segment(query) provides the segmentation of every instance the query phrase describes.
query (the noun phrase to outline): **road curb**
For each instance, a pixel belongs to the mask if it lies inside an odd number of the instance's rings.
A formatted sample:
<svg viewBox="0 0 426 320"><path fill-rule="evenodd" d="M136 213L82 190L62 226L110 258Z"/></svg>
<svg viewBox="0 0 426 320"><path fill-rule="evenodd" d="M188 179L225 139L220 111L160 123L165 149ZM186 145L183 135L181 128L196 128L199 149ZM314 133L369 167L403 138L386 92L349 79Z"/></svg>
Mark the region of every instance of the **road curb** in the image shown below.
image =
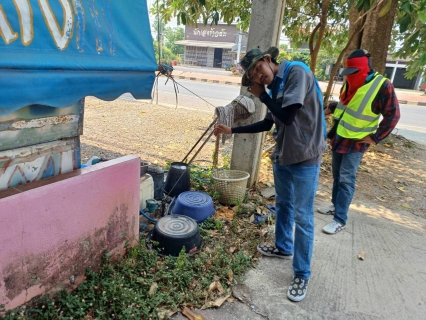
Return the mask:
<svg viewBox="0 0 426 320"><path fill-rule="evenodd" d="M194 77L184 76L179 75L178 77L179 79L209 83L220 84L237 86L241 86L241 82L224 81L220 80L216 80L201 78ZM398 100L399 104L404 104L422 106L426 106L426 102L420 102L404 100Z"/></svg>
<svg viewBox="0 0 426 320"><path fill-rule="evenodd" d="M405 104L417 106L426 106L426 102L419 102L404 100L398 100L399 104Z"/></svg>
<svg viewBox="0 0 426 320"><path fill-rule="evenodd" d="M192 77L182 76L178 76L179 79L188 80L194 81L211 83L218 84L232 85L237 86L241 86L241 82L223 81L219 80L215 80L202 78Z"/></svg>

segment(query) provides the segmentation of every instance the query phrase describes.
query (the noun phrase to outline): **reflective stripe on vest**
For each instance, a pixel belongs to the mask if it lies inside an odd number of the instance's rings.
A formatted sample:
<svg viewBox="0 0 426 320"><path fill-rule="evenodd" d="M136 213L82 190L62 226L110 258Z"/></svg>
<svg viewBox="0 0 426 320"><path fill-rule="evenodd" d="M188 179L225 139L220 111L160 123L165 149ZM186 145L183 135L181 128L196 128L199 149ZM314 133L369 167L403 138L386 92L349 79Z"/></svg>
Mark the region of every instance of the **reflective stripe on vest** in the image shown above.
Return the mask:
<svg viewBox="0 0 426 320"><path fill-rule="evenodd" d="M356 139L361 139L370 133L374 133L376 131L379 121L380 115L376 115L371 111L372 103L382 85L387 79L381 75L377 75L372 82L366 84L357 91L347 106L344 106L340 101L334 114L334 119L339 119L342 114L337 130L338 135L345 138Z"/></svg>

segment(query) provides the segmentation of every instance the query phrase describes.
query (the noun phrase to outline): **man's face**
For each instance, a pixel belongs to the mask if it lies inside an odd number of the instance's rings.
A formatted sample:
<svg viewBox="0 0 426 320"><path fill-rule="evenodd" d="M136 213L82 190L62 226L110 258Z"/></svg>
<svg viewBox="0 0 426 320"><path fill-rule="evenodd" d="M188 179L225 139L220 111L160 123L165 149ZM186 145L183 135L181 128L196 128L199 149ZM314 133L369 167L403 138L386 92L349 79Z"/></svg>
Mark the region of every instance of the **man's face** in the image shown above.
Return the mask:
<svg viewBox="0 0 426 320"><path fill-rule="evenodd" d="M250 70L248 76L251 81L262 85L268 85L272 83L274 79L275 76L272 70L272 65L271 67L272 62L269 56L266 56L262 59L257 61Z"/></svg>

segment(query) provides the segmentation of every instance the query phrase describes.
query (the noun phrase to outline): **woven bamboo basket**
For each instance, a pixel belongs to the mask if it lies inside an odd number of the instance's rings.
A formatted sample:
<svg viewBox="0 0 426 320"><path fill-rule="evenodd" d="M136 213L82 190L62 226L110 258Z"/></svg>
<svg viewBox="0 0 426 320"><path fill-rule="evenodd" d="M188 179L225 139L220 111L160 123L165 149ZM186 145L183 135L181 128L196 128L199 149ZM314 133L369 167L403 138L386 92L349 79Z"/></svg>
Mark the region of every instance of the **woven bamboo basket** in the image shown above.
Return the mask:
<svg viewBox="0 0 426 320"><path fill-rule="evenodd" d="M226 205L234 205L238 202L242 202L244 198L246 191L247 182L250 176L250 174L246 172L238 170L219 170L212 173L212 178L214 182L214 188L217 193L219 193L219 203Z"/></svg>

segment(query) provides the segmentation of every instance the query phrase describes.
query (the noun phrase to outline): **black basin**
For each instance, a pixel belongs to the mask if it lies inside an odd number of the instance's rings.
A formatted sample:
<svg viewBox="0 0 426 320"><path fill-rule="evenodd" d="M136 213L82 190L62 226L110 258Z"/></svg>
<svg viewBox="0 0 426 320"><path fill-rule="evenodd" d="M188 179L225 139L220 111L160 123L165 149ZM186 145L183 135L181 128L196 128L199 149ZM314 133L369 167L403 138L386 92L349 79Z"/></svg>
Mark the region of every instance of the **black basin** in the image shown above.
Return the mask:
<svg viewBox="0 0 426 320"><path fill-rule="evenodd" d="M202 241L199 231L197 222L193 219L189 217L181 215L168 215L158 220L152 232L152 235L148 241L153 240L152 247L155 249L162 255L169 255L177 257L184 246L186 253L195 253L201 247Z"/></svg>

